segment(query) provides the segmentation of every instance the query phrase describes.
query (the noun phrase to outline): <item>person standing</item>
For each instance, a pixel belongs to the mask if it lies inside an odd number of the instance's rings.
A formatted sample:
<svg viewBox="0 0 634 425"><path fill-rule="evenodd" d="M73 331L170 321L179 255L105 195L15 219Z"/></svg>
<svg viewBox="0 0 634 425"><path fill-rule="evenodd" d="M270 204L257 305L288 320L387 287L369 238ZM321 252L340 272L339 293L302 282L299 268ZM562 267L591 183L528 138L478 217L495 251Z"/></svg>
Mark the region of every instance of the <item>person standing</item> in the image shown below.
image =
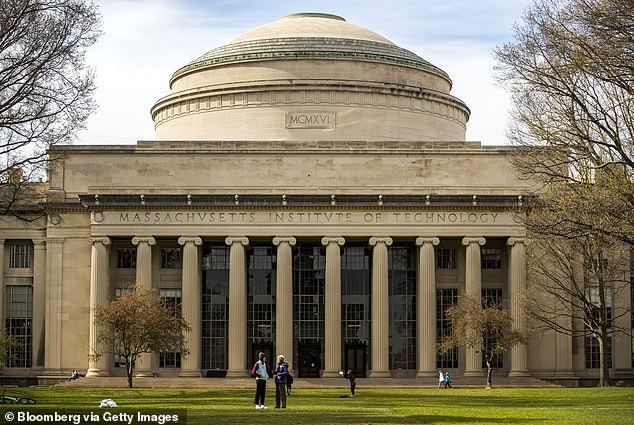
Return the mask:
<svg viewBox="0 0 634 425"><path fill-rule="evenodd" d="M443 374L442 370L439 370L438 384L438 388L440 389L445 387L445 378Z"/></svg>
<svg viewBox="0 0 634 425"><path fill-rule="evenodd" d="M344 376L344 379L348 379L350 381L350 385L351 395L353 398L355 396L356 382L356 380L354 375L351 370L347 370L347 372Z"/></svg>
<svg viewBox="0 0 634 425"><path fill-rule="evenodd" d="M266 381L269 377L266 361L266 356L263 352L259 352L258 361L254 365L252 369L252 374L256 380L256 390L255 397L254 401L256 409L269 409L265 404Z"/></svg>
<svg viewBox="0 0 634 425"><path fill-rule="evenodd" d="M286 387L288 375L288 365L285 361L285 356L280 354L277 358L277 366L274 372L275 376L276 390L276 399L275 408L286 408L286 399L287 401L286 392Z"/></svg>

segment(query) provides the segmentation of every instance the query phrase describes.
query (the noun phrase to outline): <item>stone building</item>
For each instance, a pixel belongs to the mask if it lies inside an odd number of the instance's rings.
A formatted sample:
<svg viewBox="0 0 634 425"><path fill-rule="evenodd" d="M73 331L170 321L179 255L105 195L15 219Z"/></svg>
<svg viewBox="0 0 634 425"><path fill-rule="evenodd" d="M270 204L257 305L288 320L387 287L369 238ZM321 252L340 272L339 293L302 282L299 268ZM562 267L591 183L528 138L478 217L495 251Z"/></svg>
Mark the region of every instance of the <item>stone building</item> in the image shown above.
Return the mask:
<svg viewBox="0 0 634 425"><path fill-rule="evenodd" d="M446 72L379 35L330 14L294 14L248 32L178 69L169 80L171 91L151 108L157 138L131 145L53 147L45 202L38 205L45 217L29 222L3 216L0 222L1 285L0 316L4 317L5 331L21 338L26 345L1 371L3 377L51 379L77 369L94 376L122 375L120 358L88 359L95 342L94 308L115 298L131 283L157 290L180 308L193 329L188 340L191 356L169 353L146 355L136 365L138 375L194 377L245 377L258 352L284 353L296 375L303 377L336 376L341 369L353 369L358 376L432 378L440 367L461 376L483 376L482 357L467 348L437 355L436 340L450 329L443 310L455 302L460 290L505 302L519 327L527 329L518 296L526 284L525 233L519 206L529 189L515 174L507 159L509 147L494 147L464 140L470 110L450 92L452 81ZM597 351L582 341L559 334L537 335L497 360L498 375L577 380L596 376ZM619 336L612 343L612 375L632 373L632 338ZM619 302L630 305L630 295Z"/></svg>

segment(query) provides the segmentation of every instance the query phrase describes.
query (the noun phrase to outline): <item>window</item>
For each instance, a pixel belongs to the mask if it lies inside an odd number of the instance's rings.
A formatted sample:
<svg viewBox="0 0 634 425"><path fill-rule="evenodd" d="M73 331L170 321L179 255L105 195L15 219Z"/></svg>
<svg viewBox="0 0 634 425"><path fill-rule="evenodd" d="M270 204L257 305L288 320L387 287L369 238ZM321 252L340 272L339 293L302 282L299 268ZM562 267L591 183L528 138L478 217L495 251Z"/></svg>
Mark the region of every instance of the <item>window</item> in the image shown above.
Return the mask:
<svg viewBox="0 0 634 425"><path fill-rule="evenodd" d="M417 280L416 271L416 250L414 245L393 245L388 251L389 312L390 369L416 369L416 285Z"/></svg>
<svg viewBox="0 0 634 425"><path fill-rule="evenodd" d="M456 269L456 248L438 248L437 251L437 269Z"/></svg>
<svg viewBox="0 0 634 425"><path fill-rule="evenodd" d="M29 241L21 241L8 244L9 252L9 268L20 268L27 269L32 267L33 247L32 243Z"/></svg>
<svg viewBox="0 0 634 425"><path fill-rule="evenodd" d="M501 250L498 248L483 248L481 255L481 269L501 269Z"/></svg>
<svg viewBox="0 0 634 425"><path fill-rule="evenodd" d="M165 301L166 306L172 310L175 316L181 316L182 294L182 289L160 289L159 292L160 297ZM181 352L170 352L168 353L160 353L159 360L159 364L161 368L181 368Z"/></svg>
<svg viewBox="0 0 634 425"><path fill-rule="evenodd" d="M117 269L136 269L136 248L117 248Z"/></svg>
<svg viewBox="0 0 634 425"><path fill-rule="evenodd" d="M125 359L123 356L114 353L113 357L114 367L122 368L126 368ZM129 291L128 288L115 288L114 291L114 298L116 299L120 297L125 293ZM134 361L133 364L134 366Z"/></svg>
<svg viewBox="0 0 634 425"><path fill-rule="evenodd" d="M247 327L249 344L273 344L275 340L275 319L276 307L275 303L276 285L276 256L272 245L255 245L248 251L247 262L248 273L247 292ZM250 353L249 358L257 357L257 353Z"/></svg>
<svg viewBox="0 0 634 425"><path fill-rule="evenodd" d="M451 321L446 314L446 309L457 303L457 289L438 289L436 293L436 301L437 307L436 311L437 317L437 342L440 343L445 336L452 336L452 326ZM454 348L443 354L439 353L437 357L437 368L445 369L450 368L458 368L458 348Z"/></svg>
<svg viewBox="0 0 634 425"><path fill-rule="evenodd" d="M600 303L601 305L599 286L593 286L586 289L586 294L589 300L595 307L593 310L594 320L599 320L600 307ZM612 315L612 304L613 292L611 287L604 287L605 298L604 296L607 323L607 327L611 327Z"/></svg>
<svg viewBox="0 0 634 425"><path fill-rule="evenodd" d="M229 248L225 243L211 242L205 242L203 246L202 279L202 369L225 371L228 366L228 309L229 275Z"/></svg>
<svg viewBox="0 0 634 425"><path fill-rule="evenodd" d="M181 248L176 247L174 248L161 248L161 268L166 269L178 269L182 268L182 263Z"/></svg>
<svg viewBox="0 0 634 425"><path fill-rule="evenodd" d="M585 350L586 368L590 369L595 368L600 368L600 348L599 341L593 336L585 336ZM612 338L608 336L607 347L607 352L606 354L607 358L608 368L612 368Z"/></svg>
<svg viewBox="0 0 634 425"><path fill-rule="evenodd" d="M6 287L6 315L5 324L6 334L14 337L20 342L20 346L7 350L7 354L6 367L21 368L28 368L32 366L32 287L24 285L10 285Z"/></svg>
<svg viewBox="0 0 634 425"><path fill-rule="evenodd" d="M502 289L498 288L488 289L482 289L482 294L483 304L487 307L496 307L501 309L503 304ZM503 368L503 354L493 356L491 363L492 368ZM488 348L496 341L493 335L486 334L484 337L484 343ZM486 361L483 354L482 359L482 368L486 368Z"/></svg>

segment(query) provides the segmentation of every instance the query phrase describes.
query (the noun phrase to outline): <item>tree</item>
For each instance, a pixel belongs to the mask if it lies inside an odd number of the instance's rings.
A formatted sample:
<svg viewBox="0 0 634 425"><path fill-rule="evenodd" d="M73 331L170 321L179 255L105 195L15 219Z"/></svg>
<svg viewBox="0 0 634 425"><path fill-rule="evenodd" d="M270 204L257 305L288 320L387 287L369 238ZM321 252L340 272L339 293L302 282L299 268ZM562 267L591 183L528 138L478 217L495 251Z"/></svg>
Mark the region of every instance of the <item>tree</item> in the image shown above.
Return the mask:
<svg viewBox="0 0 634 425"><path fill-rule="evenodd" d="M17 351L21 350L24 346L21 341L17 338L13 336L9 335L0 335L0 364L6 364L12 360Z"/></svg>
<svg viewBox="0 0 634 425"><path fill-rule="evenodd" d="M47 152L51 146L69 142L77 130L83 128L88 117L94 110L96 105L91 96L95 88L93 72L85 65L84 51L98 40L100 20L96 5L80 0L3 0L0 4L0 214L15 214L16 206L42 199L42 186L34 182L45 177L45 171L50 159Z"/></svg>
<svg viewBox="0 0 634 425"><path fill-rule="evenodd" d="M515 25L515 40L495 49L497 79L511 91L513 102L512 116L508 136L515 148L511 160L522 177L536 183L541 205L550 210L548 230L551 234L568 237L582 236L588 233L599 233L634 245L634 61L634 11L631 0L538 0L525 11L522 25Z"/></svg>
<svg viewBox="0 0 634 425"><path fill-rule="evenodd" d="M530 286L525 295L525 309L529 317L533 319L533 327L536 332L551 330L574 337L583 337L586 344L597 344L599 349L599 386L609 386L609 377L608 348L612 335L620 332L629 334L629 330L618 326L620 319L629 313L629 309L620 305L619 300L629 297L628 287L630 262L630 247L622 242L617 242L600 234L589 234L583 237L570 238L539 235L533 239L527 262L529 275Z"/></svg>
<svg viewBox="0 0 634 425"><path fill-rule="evenodd" d="M189 326L180 314L175 314L174 308L166 303L155 291L143 289L131 286L119 297L106 306L98 309L95 315L95 320L99 328L97 339L103 351L93 353L93 357L99 357L105 353L111 353L123 357L125 361L128 387L132 388L132 375L135 362L140 354L156 352L161 353L180 351L182 357L189 354L185 342L185 333L191 330Z"/></svg>
<svg viewBox="0 0 634 425"><path fill-rule="evenodd" d="M524 336L518 331L513 328L513 322L508 313L501 305L497 305L477 296L466 294L461 294L457 303L446 311L447 317L451 320L452 334L443 338L439 346L439 351L444 354L453 348L463 346L471 347L477 353L482 353L487 367L486 387L491 389L491 382L492 362L494 358L509 350L515 345L526 341Z"/></svg>

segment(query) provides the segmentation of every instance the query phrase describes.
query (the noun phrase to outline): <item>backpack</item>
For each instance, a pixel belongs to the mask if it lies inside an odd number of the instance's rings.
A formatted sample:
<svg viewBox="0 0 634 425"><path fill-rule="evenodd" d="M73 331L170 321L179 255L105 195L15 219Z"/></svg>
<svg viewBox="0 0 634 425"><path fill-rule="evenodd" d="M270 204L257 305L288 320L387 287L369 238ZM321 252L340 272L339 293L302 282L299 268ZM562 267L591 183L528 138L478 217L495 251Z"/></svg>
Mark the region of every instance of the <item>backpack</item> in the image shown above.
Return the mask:
<svg viewBox="0 0 634 425"><path fill-rule="evenodd" d="M286 376L286 384L288 385L292 385L293 383L293 378L291 374L289 372Z"/></svg>

